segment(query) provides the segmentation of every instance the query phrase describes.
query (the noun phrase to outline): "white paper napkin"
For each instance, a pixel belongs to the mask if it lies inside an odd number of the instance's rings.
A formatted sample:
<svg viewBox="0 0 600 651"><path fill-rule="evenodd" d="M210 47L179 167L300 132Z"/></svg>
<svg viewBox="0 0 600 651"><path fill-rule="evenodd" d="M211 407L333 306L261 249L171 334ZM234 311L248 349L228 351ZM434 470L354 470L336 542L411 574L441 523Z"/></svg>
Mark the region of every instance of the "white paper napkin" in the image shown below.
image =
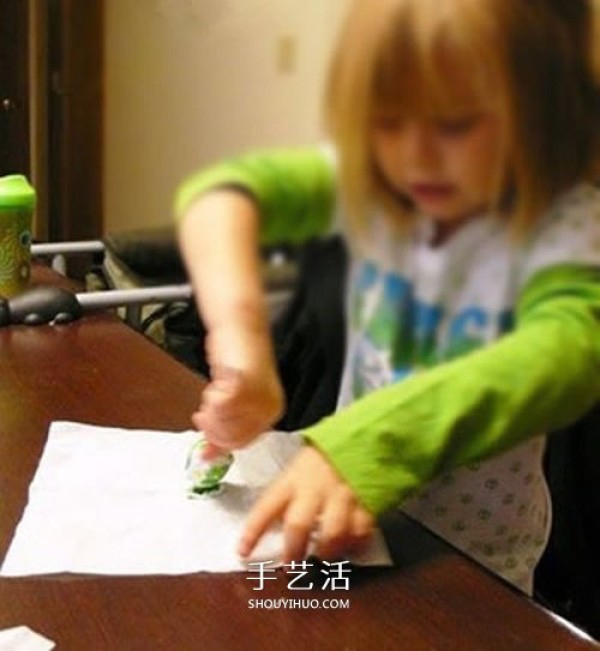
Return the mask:
<svg viewBox="0 0 600 651"><path fill-rule="evenodd" d="M50 651L55 648L55 643L25 626L19 626L13 628L0 630L0 651Z"/></svg>
<svg viewBox="0 0 600 651"><path fill-rule="evenodd" d="M50 429L47 442L29 492L29 500L0 571L2 576L19 576L68 572L113 575L180 574L202 571L224 572L248 569L235 552L248 510L268 482L277 474L300 444L297 436L281 432L268 432L250 448L239 454L224 481L224 490L219 494L190 499L186 491L185 463L190 447L199 434L191 431L179 433L108 428L69 422L53 422ZM279 531L268 532L259 544L251 560L279 561L282 540ZM382 537L378 532L371 547L352 561L366 565L390 565L391 561Z"/></svg>

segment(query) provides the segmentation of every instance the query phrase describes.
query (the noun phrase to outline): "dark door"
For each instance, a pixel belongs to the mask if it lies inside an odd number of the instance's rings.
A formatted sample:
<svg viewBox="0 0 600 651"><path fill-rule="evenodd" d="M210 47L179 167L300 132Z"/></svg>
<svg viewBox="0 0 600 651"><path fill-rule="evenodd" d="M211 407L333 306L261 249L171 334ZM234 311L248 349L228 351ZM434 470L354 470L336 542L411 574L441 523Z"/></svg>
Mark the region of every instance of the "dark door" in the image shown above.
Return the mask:
<svg viewBox="0 0 600 651"><path fill-rule="evenodd" d="M100 237L102 229L102 107L103 33L103 0L47 0L48 22L48 76L49 82L48 115L48 238L53 241L70 241Z"/></svg>
<svg viewBox="0 0 600 651"><path fill-rule="evenodd" d="M0 176L13 173L29 174L30 167L29 136L28 73L28 44L27 40L28 28L28 2L24 0L0 0Z"/></svg>

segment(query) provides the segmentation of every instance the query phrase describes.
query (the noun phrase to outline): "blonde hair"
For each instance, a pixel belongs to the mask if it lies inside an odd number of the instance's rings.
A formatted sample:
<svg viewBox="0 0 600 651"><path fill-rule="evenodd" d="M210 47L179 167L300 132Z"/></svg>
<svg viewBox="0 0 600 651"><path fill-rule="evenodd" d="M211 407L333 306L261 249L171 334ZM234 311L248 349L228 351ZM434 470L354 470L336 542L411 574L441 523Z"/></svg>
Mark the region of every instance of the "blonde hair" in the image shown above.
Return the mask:
<svg viewBox="0 0 600 651"><path fill-rule="evenodd" d="M373 200L380 201L402 220L411 216L411 206L381 179L370 155L370 123L377 108L391 104L416 115L443 116L492 101L503 119L509 150L508 169L499 169L495 208L511 217L518 232L525 232L545 210L557 194L579 180L598 173L600 146L600 92L594 64L600 67L599 53L593 49L600 36L594 29L599 0L354 0L340 35L330 70L325 106L327 126L339 152L341 185L353 225L362 232Z"/></svg>

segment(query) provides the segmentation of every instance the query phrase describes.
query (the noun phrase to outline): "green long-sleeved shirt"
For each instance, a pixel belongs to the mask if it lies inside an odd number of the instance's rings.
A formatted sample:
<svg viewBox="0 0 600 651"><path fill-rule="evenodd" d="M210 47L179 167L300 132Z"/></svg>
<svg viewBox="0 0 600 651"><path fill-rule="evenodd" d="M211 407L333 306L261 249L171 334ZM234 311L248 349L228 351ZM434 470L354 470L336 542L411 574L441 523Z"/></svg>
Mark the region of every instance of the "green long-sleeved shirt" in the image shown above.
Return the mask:
<svg viewBox="0 0 600 651"><path fill-rule="evenodd" d="M446 358L441 354L425 369L366 394L304 432L306 439L323 451L371 512L380 513L444 472L501 453L538 434L564 426L578 418L600 398L600 270L600 194L588 187L571 201L585 234L563 253L551 236L558 234L565 207L559 204L525 248L520 266L531 267L513 296L514 329L508 333L497 333L462 356ZM335 167L321 149L307 149L253 153L197 173L183 183L177 195L176 213L181 216L196 196L219 185L241 186L255 198L262 214L261 242L270 243L281 241L298 242L325 232L331 227L335 202ZM544 247L555 250L545 258Z"/></svg>

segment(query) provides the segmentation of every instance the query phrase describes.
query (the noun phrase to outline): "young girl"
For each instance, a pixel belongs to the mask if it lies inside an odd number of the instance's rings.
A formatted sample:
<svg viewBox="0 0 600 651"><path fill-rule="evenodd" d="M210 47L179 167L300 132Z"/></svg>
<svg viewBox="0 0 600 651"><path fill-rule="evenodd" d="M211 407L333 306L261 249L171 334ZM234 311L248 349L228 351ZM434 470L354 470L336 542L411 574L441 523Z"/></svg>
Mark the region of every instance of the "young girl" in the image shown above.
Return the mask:
<svg viewBox="0 0 600 651"><path fill-rule="evenodd" d="M275 421L284 403L275 367L258 273L257 250L260 243L303 240L341 228L352 252L347 301L348 337L345 367L337 412L303 432L306 445L250 513L239 549L246 556L269 526L282 519L286 560L302 558L312 532L319 526L318 552L325 557L344 552L368 536L376 516L395 505L524 591L531 593L533 572L549 536L550 506L541 464L546 433L576 420L600 398L600 190L596 188L600 127L600 95L593 71L594 18L591 0L356 0L352 5L333 59L327 95L328 124L336 152L318 148L250 154L197 173L180 186L177 203L181 245L207 329L212 380L193 419L211 443L207 456L244 445Z"/></svg>

